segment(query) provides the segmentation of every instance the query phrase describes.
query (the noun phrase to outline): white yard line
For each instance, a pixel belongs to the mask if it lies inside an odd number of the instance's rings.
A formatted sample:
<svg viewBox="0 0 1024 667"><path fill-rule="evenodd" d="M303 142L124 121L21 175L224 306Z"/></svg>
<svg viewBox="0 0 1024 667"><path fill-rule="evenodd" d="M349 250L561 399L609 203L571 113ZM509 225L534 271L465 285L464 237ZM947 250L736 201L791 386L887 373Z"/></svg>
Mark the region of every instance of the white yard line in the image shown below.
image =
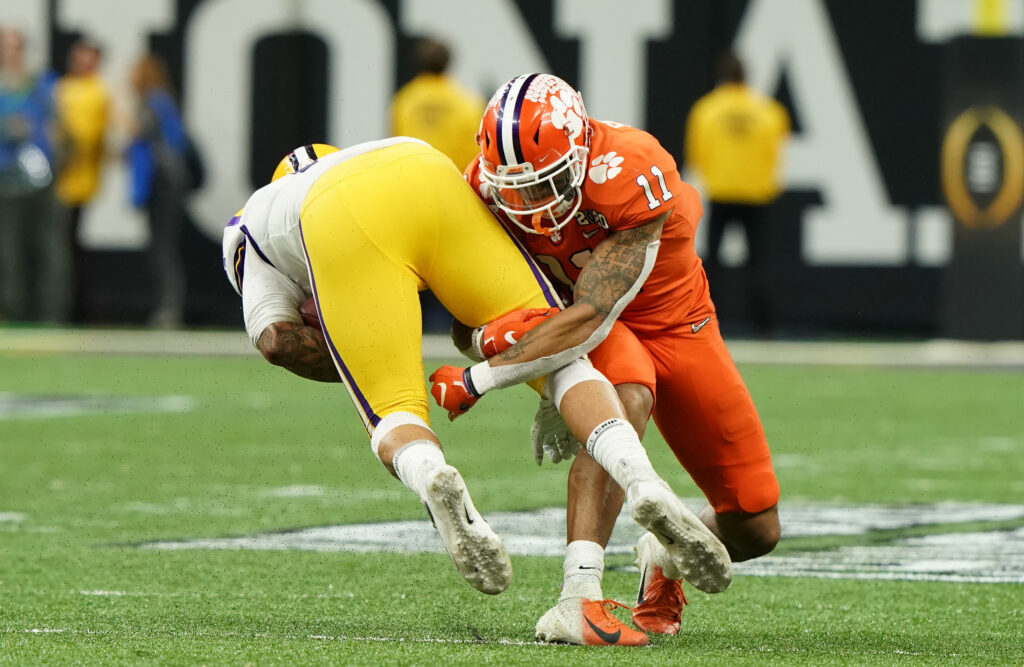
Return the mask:
<svg viewBox="0 0 1024 667"><path fill-rule="evenodd" d="M477 639L431 638L409 638L342 636L308 635L307 638L316 640L350 642L411 643L457 644L480 645L536 646L547 646L551 645L540 642L530 642L500 638L495 640Z"/></svg>
<svg viewBox="0 0 1024 667"><path fill-rule="evenodd" d="M937 367L967 367L1024 369L1024 341L983 343L966 341L936 340L908 342L757 341L739 339L727 341L733 357L739 363ZM199 356L258 356L242 331L161 331L114 329L0 329L0 353L36 353ZM454 358L460 357L446 335L426 335L423 340L423 355L429 359Z"/></svg>
<svg viewBox="0 0 1024 667"><path fill-rule="evenodd" d="M492 639L461 639L455 638L348 636L312 635L274 635L263 633L230 632L226 633L206 632L171 632L174 637L212 637L216 638L245 637L264 638L278 640L287 640L306 639L321 641L391 643L410 643L517 646L550 646L552 645L539 642L532 642L502 638ZM80 635L110 635L127 634L117 632L70 628L53 628L45 627L28 629L8 628L0 629L0 634L57 634Z"/></svg>

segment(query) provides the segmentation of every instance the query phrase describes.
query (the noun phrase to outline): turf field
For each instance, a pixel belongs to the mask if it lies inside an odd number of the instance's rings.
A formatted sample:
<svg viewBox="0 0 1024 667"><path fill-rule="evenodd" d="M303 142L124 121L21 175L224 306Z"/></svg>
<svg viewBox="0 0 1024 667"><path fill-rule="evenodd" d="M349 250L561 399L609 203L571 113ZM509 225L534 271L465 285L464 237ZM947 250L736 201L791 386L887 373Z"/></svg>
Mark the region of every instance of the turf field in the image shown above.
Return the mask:
<svg viewBox="0 0 1024 667"><path fill-rule="evenodd" d="M1020 370L943 369L741 364L772 444L784 497L780 512L798 527L762 566L739 567L731 589L714 597L689 589L680 637L655 637L648 649L601 649L533 645L533 624L556 598L562 565L556 557L514 555L515 580L502 596L485 597L464 584L444 554L294 549L276 539L303 528L411 520L421 529L426 517L409 492L381 470L340 387L301 381L253 356L127 356L0 351L0 663L236 664L253 663L678 664L1020 664L1024 659L1024 377ZM434 423L484 515L564 506L565 466L534 466L526 437L535 399L519 389L489 396L452 426L436 413ZM604 593L627 603L635 600L636 575L622 550L610 557ZM685 498L698 496L653 430L645 440L655 464ZM242 538L232 549L191 548L192 540ZM542 527L557 540L559 525Z"/></svg>

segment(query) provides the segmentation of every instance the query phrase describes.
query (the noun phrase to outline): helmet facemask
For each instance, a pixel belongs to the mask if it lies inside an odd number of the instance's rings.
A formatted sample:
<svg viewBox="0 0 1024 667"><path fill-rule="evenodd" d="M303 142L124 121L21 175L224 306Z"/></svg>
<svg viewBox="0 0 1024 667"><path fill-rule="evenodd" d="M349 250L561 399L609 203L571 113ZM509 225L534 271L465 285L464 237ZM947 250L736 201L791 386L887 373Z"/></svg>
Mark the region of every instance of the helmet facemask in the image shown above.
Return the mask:
<svg viewBox="0 0 1024 667"><path fill-rule="evenodd" d="M507 214L516 225L527 232L553 236L572 219L581 204L581 189L586 173L586 164L589 151L587 146L576 145L556 161L535 172L532 163L527 162L517 165L493 165L485 161L481 162L481 178L488 185L493 202Z"/></svg>

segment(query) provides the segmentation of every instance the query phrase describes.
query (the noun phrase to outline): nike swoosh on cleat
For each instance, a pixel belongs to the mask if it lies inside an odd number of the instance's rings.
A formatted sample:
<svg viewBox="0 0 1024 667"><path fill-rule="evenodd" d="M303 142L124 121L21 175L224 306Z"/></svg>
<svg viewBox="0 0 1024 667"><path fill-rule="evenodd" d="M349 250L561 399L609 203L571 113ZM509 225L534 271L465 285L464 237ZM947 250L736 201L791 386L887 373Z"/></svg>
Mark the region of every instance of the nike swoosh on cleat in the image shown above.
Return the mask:
<svg viewBox="0 0 1024 667"><path fill-rule="evenodd" d="M642 574L638 596L637 603L638 607L644 604L646 600L644 596L646 585L646 580L647 568L645 567Z"/></svg>
<svg viewBox="0 0 1024 667"><path fill-rule="evenodd" d="M578 569L583 570L597 570L600 568L595 567L583 566L579 566Z"/></svg>
<svg viewBox="0 0 1024 667"><path fill-rule="evenodd" d="M675 544L674 540L670 537L664 534L659 532L658 534L665 540L664 543L667 546L673 545Z"/></svg>
<svg viewBox="0 0 1024 667"><path fill-rule="evenodd" d="M595 633L604 641L609 644L616 644L621 636L621 629L613 633L608 633L602 630L593 623L591 622L589 618L584 617L584 619Z"/></svg>
<svg viewBox="0 0 1024 667"><path fill-rule="evenodd" d="M692 333L697 333L710 321L711 317L710 315L700 322L691 324Z"/></svg>
<svg viewBox="0 0 1024 667"><path fill-rule="evenodd" d="M467 521L470 525L474 523L474 521L471 517L467 507L464 504L464 510Z"/></svg>

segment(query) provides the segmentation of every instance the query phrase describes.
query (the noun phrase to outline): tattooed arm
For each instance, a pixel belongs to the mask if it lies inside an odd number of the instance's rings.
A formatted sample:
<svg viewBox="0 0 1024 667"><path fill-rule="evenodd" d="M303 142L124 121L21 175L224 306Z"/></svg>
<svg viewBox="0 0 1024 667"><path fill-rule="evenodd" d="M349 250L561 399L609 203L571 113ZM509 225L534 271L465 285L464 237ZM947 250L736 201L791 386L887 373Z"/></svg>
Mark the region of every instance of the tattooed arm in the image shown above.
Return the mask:
<svg viewBox="0 0 1024 667"><path fill-rule="evenodd" d="M276 322L265 328L257 340L257 346L265 359L272 364L282 367L304 378L325 382L339 382L341 379L331 357L323 334L320 329L293 322Z"/></svg>
<svg viewBox="0 0 1024 667"><path fill-rule="evenodd" d="M648 247L659 240L664 222L670 213L665 213L654 220L638 227L613 233L598 246L581 272L575 286L573 305L552 317L523 336L518 343L490 360L490 365L495 367L534 360L587 343L577 354L585 354L598 345L606 336L612 322L638 291L650 268L645 265L654 258L648 258ZM608 325L602 333L602 325ZM596 332L600 338L593 339Z"/></svg>
<svg viewBox="0 0 1024 667"><path fill-rule="evenodd" d="M639 291L653 267L664 222L671 210L650 222L634 228L613 233L598 246L581 272L574 291L574 304L548 319L527 333L511 348L466 370L474 394L480 395L492 389L507 387L539 377L560 368L593 349L603 341L615 320Z"/></svg>

